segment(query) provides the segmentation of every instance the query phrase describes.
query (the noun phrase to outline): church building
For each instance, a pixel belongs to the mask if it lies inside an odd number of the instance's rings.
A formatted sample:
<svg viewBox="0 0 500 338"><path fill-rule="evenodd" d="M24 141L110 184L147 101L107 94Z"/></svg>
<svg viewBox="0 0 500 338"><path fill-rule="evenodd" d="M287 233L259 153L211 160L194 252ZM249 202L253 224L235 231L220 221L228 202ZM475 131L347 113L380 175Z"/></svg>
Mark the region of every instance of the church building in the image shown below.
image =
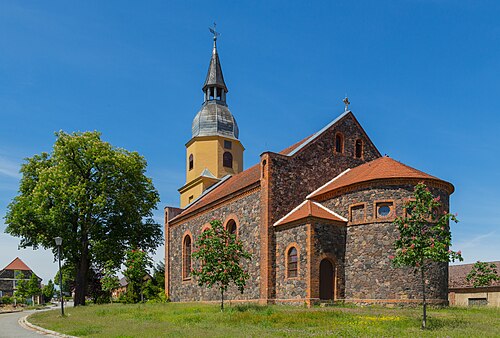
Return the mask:
<svg viewBox="0 0 500 338"><path fill-rule="evenodd" d="M391 267L390 255L394 253L393 244L398 235L393 219L405 213L404 202L412 198L414 186L423 181L448 209L449 197L454 191L454 185L382 155L348 107L347 97L344 111L319 131L279 152L264 151L258 163L243 171L243 146L239 139L239 130L236 120L227 105L228 90L223 75L216 44L216 33L206 81L203 86L204 101L192 124L192 137L186 145L186 183L180 189L180 208L165 207L165 287L167 296L173 301L216 301L221 296L217 290L198 286L190 272L199 264L191 257L195 242L212 219L220 219L226 228L240 239L253 258L243 263L251 276L242 295L233 285L227 292L227 299L244 302L313 304L323 301L340 301L365 304L376 303L418 303L422 297L420 281L409 269ZM429 303L446 304L448 297L448 263L434 264L427 274Z"/></svg>

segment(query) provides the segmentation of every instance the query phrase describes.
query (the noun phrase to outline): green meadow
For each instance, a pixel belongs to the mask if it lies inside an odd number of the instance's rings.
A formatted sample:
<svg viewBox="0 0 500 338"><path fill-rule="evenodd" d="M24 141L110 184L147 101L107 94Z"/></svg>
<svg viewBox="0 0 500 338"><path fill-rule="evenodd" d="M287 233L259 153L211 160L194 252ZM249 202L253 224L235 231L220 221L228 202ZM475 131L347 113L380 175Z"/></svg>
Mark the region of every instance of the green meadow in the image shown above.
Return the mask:
<svg viewBox="0 0 500 338"><path fill-rule="evenodd" d="M346 337L500 337L500 309L490 308L431 308L428 315L428 329L423 332L420 328L421 308L396 308L339 306L306 308L304 307L280 306L234 305L226 308L225 312L221 313L218 304L182 303L167 303L165 304L138 304L130 305L120 304L98 305L66 309L67 316L62 318L57 310L38 313L31 316L28 321L45 328L78 337L275 337L341 336Z"/></svg>

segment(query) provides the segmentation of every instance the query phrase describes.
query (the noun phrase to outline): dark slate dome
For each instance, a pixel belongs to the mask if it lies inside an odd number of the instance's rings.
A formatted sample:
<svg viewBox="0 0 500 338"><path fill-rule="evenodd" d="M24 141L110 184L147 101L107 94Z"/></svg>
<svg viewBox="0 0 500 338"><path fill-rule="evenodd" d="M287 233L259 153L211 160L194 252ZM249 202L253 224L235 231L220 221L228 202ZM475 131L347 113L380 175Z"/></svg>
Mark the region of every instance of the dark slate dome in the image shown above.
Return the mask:
<svg viewBox="0 0 500 338"><path fill-rule="evenodd" d="M223 105L213 100L204 103L201 109L195 117L192 124L192 137L203 136L220 136L238 139L239 135L239 131L237 123L234 117L226 105Z"/></svg>

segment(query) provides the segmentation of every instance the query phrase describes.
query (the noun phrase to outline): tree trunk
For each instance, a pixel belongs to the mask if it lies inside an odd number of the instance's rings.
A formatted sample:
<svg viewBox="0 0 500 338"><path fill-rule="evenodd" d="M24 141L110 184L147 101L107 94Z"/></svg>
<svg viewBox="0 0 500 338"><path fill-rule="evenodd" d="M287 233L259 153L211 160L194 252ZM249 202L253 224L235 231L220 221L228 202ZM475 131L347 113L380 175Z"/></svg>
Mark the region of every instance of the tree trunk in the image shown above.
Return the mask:
<svg viewBox="0 0 500 338"><path fill-rule="evenodd" d="M82 247L80 260L77 269L76 283L75 290L74 306L85 305L85 299L87 291L88 280L89 266L89 257L88 240L86 235L82 242Z"/></svg>
<svg viewBox="0 0 500 338"><path fill-rule="evenodd" d="M425 278L424 273L424 268L422 263L421 272L422 292L423 292L422 297L423 295L423 309L422 326L422 330L425 330L426 328L426 321L427 317L426 308L427 307L426 300Z"/></svg>
<svg viewBox="0 0 500 338"><path fill-rule="evenodd" d="M221 312L225 311L224 310L224 291L225 290L221 289Z"/></svg>

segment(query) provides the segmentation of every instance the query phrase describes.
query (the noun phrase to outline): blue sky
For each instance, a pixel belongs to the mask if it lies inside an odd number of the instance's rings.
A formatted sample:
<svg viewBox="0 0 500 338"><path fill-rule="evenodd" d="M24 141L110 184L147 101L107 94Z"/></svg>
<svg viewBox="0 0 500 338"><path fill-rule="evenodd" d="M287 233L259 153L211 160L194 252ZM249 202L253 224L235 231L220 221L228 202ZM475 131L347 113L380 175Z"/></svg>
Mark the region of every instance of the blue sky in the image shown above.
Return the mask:
<svg viewBox="0 0 500 338"><path fill-rule="evenodd" d="M222 34L218 46L228 90L228 104L239 123L241 140L245 147L245 167L252 166L264 150L278 151L320 129L343 112L343 96L349 95L352 110L380 151L404 163L454 183L456 190L451 199L452 211L457 212L461 223L453 226L454 248L462 250L466 262L499 259L500 179L499 137L500 116L500 6L497 1L405 0L401 1L198 1L105 1L68 2L12 1L0 3L0 215L5 215L6 206L16 194L19 178L18 170L23 159L51 149L55 131L101 130L104 139L113 145L140 152L148 161L148 171L161 195L160 209L166 205L178 205L178 189L185 181L185 143L190 139L191 123L203 100L201 89L209 63L212 41L208 28L215 19ZM50 251L17 250L18 240L3 233L5 226L0 220L0 269L18 255L47 281L57 270ZM161 247L155 257L158 261L162 254ZM160 222L162 213L155 213Z"/></svg>

